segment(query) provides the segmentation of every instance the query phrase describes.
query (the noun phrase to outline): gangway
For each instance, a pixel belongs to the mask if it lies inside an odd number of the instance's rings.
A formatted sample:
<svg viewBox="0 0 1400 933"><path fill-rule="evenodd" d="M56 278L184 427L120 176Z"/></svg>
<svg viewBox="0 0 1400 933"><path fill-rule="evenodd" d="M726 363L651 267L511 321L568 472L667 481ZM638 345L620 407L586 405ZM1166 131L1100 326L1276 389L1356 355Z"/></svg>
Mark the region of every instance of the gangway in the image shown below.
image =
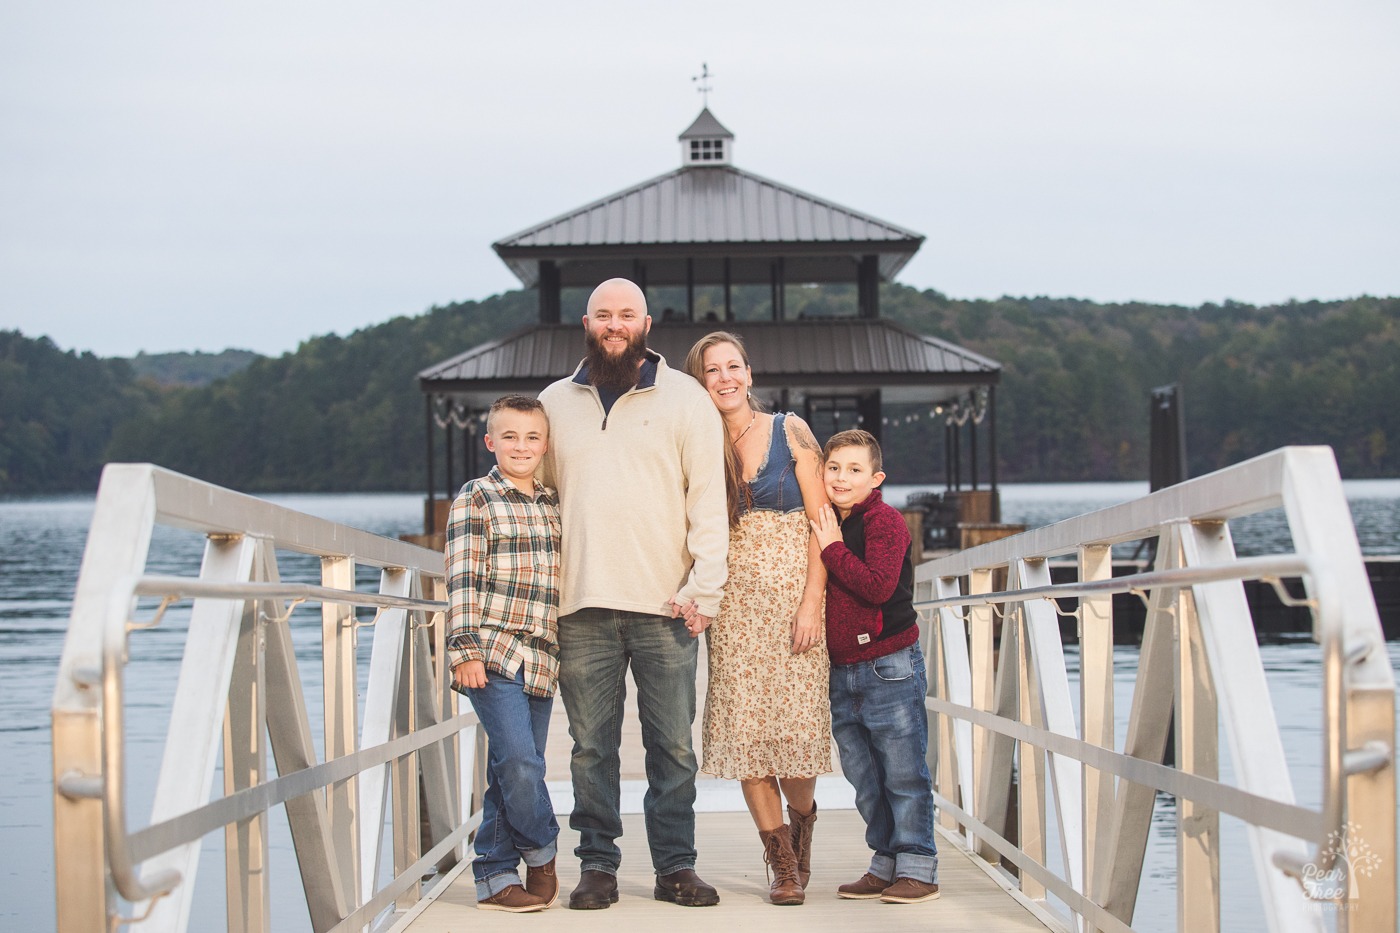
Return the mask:
<svg viewBox="0 0 1400 933"><path fill-rule="evenodd" d="M1323 930L1329 913L1338 929L1391 932L1397 927L1393 678L1331 450L1290 447L1137 500L924 563L915 573L926 657L944 901L904 908L815 898L792 912L764 905L747 814L701 813L702 859L724 902L703 911L645 904L645 880L624 878L619 908L568 915L578 928L727 923L737 929L862 927L854 906L879 909L880 928L1130 930L1156 792L1177 797L1178 930L1220 930L1220 815L1246 823L1253 863L1268 930ZM460 877L466 841L480 820L482 741L474 716L445 685L441 554L335 524L148 465L114 464L104 470L52 704L58 930L188 930L204 837L222 831L228 930L271 930L270 875L298 874L311 930L430 930L443 911L470 905L470 877ZM1321 804L1312 808L1295 802L1241 582L1298 577L1322 649ZM158 777L139 828L127 818L126 669L150 629L185 627ZM1137 592L1150 610L1124 743L1113 739L1111 594ZM1284 512L1294 543L1290 554L1236 557L1228 521L1275 508ZM152 533L165 525L203 535L203 561L195 576L148 572ZM861 865L858 817L841 809L822 811L823 872L849 873L850 860L835 862L844 838ZM1112 547L1157 538L1157 565L1132 577L1110 577ZM1077 706L1058 633L1058 614L1075 613L1082 645ZM302 604L320 605L317 671L291 633ZM270 814L283 806L295 853L276 864L268 841ZM1071 555L1081 570L1077 581L1051 585L1046 563ZM473 910L452 929L492 930L499 916ZM1220 723L1235 776L1222 780ZM319 580L283 579L301 574L308 557L319 564ZM1373 858L1362 865L1346 843L1363 839ZM1160 764L1174 719L1175 765Z"/></svg>

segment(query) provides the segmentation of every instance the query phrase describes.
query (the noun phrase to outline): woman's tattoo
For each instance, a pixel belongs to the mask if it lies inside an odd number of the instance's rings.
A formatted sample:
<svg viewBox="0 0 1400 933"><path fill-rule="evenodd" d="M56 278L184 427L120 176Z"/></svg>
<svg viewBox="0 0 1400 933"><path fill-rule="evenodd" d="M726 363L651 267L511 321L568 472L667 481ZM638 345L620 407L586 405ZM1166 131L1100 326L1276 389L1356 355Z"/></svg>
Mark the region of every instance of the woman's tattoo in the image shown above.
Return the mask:
<svg viewBox="0 0 1400 933"><path fill-rule="evenodd" d="M815 437L809 428L804 424L796 427L795 431L796 437L794 438L798 446L816 453L820 457L822 448L817 443Z"/></svg>

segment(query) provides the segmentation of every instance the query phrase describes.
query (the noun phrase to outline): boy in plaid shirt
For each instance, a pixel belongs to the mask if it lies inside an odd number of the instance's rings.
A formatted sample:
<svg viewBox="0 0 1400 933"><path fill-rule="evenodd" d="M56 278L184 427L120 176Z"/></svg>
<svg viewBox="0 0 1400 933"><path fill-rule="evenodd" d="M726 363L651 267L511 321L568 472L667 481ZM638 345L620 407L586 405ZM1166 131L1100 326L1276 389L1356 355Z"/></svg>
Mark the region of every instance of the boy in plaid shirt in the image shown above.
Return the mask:
<svg viewBox="0 0 1400 933"><path fill-rule="evenodd" d="M488 415L486 445L498 462L486 476L467 482L453 503L447 527L448 649L454 688L468 697L489 738L488 780L473 866L479 908L521 913L542 910L553 904L559 892L555 866L558 826L545 782L545 744L558 673L557 613L559 594L560 520L555 492L534 478L548 444L549 424L541 402L527 396L509 395L495 401ZM519 861L527 864L526 880L521 884Z"/></svg>

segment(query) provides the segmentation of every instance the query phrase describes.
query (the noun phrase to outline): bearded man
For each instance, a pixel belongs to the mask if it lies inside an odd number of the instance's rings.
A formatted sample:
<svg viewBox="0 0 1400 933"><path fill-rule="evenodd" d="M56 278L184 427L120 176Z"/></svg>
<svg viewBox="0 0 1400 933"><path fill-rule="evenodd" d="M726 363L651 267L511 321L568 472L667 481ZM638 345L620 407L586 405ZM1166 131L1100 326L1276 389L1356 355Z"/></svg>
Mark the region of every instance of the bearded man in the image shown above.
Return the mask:
<svg viewBox="0 0 1400 933"><path fill-rule="evenodd" d="M569 825L579 833L580 880L568 903L574 909L605 909L618 900L616 876L620 862L620 740L628 664L636 684L648 783L643 810L656 880L653 897L690 907L718 904L718 893L695 873L694 809L697 762L692 743L699 636L717 613L725 581L728 535L722 421L702 386L645 346L651 322L642 290L626 278L603 281L591 294L584 317L586 356L572 376L549 385L540 395L552 425L545 472L558 491L563 534L559 616L560 688L573 740L571 763L574 805Z"/></svg>

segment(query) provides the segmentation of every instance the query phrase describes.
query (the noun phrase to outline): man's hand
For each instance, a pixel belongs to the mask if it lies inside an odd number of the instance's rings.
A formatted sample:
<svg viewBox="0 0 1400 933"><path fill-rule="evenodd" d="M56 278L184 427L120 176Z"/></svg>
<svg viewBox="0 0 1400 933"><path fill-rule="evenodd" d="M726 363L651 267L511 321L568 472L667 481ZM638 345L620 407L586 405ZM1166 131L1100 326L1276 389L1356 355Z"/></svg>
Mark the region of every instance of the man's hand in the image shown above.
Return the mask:
<svg viewBox="0 0 1400 933"><path fill-rule="evenodd" d="M701 614L694 600L686 600L678 594L669 600L672 618L682 618L686 627L692 638L697 637L706 630L713 621L712 617Z"/></svg>
<svg viewBox="0 0 1400 933"><path fill-rule="evenodd" d="M486 686L487 680L484 662L477 660L468 660L460 663L453 668L453 685L460 688L481 688Z"/></svg>
<svg viewBox="0 0 1400 933"><path fill-rule="evenodd" d="M821 506L818 510L817 518L810 522L813 533L816 537L820 548L823 550L831 544L842 540L841 531L834 512L831 506L827 504Z"/></svg>

